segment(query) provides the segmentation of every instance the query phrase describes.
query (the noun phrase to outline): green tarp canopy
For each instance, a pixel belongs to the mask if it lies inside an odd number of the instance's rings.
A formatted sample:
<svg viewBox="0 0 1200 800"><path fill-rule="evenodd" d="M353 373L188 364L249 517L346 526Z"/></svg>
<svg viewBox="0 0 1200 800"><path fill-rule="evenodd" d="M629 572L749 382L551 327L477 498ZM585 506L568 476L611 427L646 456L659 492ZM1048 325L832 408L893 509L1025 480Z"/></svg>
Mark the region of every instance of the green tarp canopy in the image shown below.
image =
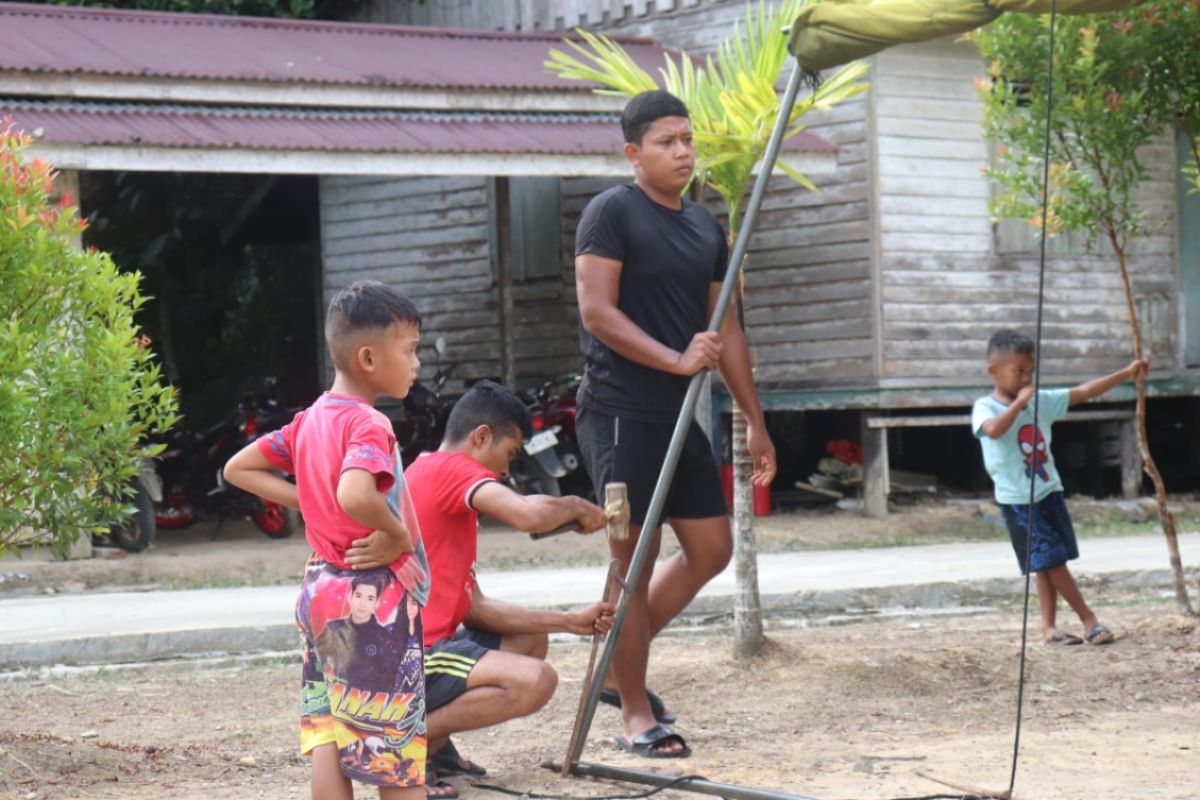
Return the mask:
<svg viewBox="0 0 1200 800"><path fill-rule="evenodd" d="M987 24L1005 12L1048 14L1051 10L1051 0L827 0L802 7L792 27L789 49L806 70L813 73L861 58L897 44L916 42L967 32ZM1132 8L1145 0L1056 0L1055 9L1059 14L1102 13Z"/></svg>

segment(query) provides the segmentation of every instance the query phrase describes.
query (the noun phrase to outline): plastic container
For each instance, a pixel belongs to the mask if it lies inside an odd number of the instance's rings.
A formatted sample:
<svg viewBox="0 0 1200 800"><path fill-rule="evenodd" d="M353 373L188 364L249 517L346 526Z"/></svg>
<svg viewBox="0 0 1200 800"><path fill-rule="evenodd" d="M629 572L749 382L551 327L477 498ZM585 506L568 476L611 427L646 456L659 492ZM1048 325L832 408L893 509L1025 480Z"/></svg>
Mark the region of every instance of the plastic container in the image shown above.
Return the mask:
<svg viewBox="0 0 1200 800"><path fill-rule="evenodd" d="M769 516L772 512L772 506L770 486L757 486L753 486L753 512L756 517ZM721 484L727 505L731 512L733 507L733 465L724 463L721 467L720 474Z"/></svg>

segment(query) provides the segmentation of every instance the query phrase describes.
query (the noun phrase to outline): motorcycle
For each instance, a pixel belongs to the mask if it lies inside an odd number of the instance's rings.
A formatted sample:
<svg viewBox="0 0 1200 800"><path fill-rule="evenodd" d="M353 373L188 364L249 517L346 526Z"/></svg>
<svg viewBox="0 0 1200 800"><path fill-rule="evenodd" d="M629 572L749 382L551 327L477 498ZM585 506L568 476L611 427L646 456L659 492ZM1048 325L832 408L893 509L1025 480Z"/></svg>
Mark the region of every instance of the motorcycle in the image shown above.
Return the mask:
<svg viewBox="0 0 1200 800"><path fill-rule="evenodd" d="M413 384L407 396L400 402L383 402L378 408L391 420L395 437L401 451L402 464L409 465L420 453L436 450L440 445L445 432L446 423L456 398L442 395L446 384L459 363L453 361L444 368L440 366L440 357L446 348L445 338L439 337L435 343L436 357L434 374L428 383L419 380Z"/></svg>
<svg viewBox="0 0 1200 800"><path fill-rule="evenodd" d="M162 486L153 458L142 457L138 473L131 484L134 513L120 523L113 525L103 537L107 543L134 553L143 551L151 545L156 535L157 525L155 504L162 501Z"/></svg>
<svg viewBox="0 0 1200 800"><path fill-rule="evenodd" d="M158 528L183 528L202 518L216 517L219 526L229 518L248 518L269 538L288 538L298 526L298 513L280 504L268 501L228 485L224 479L223 469L229 458L261 434L278 428L290 421L298 409L288 409L273 396L275 379L267 378L262 390L244 394L230 413L217 424L200 433L176 430L167 435L166 448L158 458L158 471L163 483L162 499L156 503L154 517Z"/></svg>
<svg viewBox="0 0 1200 800"><path fill-rule="evenodd" d="M573 373L549 379L535 389L520 394L530 411L533 434L524 444L523 451L510 465L509 484L519 492L553 495L571 494L591 499L594 494L590 479L582 467L575 426L576 410L576 395L581 379L581 374Z"/></svg>

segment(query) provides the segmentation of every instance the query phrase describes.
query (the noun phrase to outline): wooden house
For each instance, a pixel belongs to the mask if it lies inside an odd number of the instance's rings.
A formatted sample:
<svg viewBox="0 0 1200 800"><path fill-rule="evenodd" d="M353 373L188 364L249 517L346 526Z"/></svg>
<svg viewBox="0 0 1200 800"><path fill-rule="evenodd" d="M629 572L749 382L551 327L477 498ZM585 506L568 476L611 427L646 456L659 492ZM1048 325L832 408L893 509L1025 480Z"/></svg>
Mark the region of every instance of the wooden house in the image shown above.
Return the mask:
<svg viewBox="0 0 1200 800"><path fill-rule="evenodd" d="M621 101L593 95L587 86L547 76L541 66L547 51L577 26L619 37L642 65L656 69L666 48L708 54L746 13L741 0L376 0L363 6L359 23L293 22L10 4L0 6L0 114L41 135L37 150L60 168L298 173L319 176L324 297L361 276L394 282L419 301L429 341L444 336L459 380L493 376L518 386L579 366L572 252L575 222L590 196L628 177L615 116ZM959 424L964 407L984 389L982 344L996 327L1033 324L1038 259L1023 223L989 219L988 156L973 79L984 71L970 43L940 41L885 51L871 59L870 91L818 118L787 156L823 190L813 195L781 176L773 179L750 247L745 301L762 396L767 410L858 412L869 460L868 507L885 507L887 431L899 425ZM1166 139L1149 148L1142 206L1157 223L1134 250L1130 266L1155 369L1150 392L1159 397L1194 397L1200 385L1200 233L1175 219L1200 213L1179 182L1176 143ZM1047 382L1063 383L1119 367L1129 359L1127 324L1117 270L1104 251L1067 238L1056 242L1048 270L1044 364ZM1136 490L1136 465L1126 445L1126 491Z"/></svg>
<svg viewBox="0 0 1200 800"><path fill-rule="evenodd" d="M868 508L878 514L885 508L888 428L963 423L964 408L987 386L982 367L986 339L998 327L1032 328L1035 321L1038 278L1037 242L1025 222L991 219L987 207L992 188L982 172L992 154L981 133L982 106L974 81L984 75L983 62L971 42L946 40L891 49L871 58L870 91L813 121L810 130L838 146L836 170L814 178L822 193L808 194L783 177L773 179L751 245L746 277L747 320L757 359L757 378L766 408L777 411L859 410L868 465ZM1188 197L1178 178L1183 148L1168 135L1144 153L1150 171L1139 200L1149 219L1149 234L1132 246L1130 264L1137 304L1153 362L1152 396L1196 396L1200 386L1200 228L1176 223L1182 213L1200 219L1200 199ZM746 12L737 0L461 0L420 4L377 0L366 9L366 19L407 24L567 32L577 26L608 35L644 37L697 56L712 51ZM1043 369L1047 384L1064 384L1120 368L1132 358L1121 276L1104 246L1064 236L1053 243L1047 269ZM572 227L581 205L610 181L572 178L560 181L561 272L523 290L528 298L553 297L570 318ZM554 338L551 320L536 317L538 340L519 340L522 361L542 371L580 362L570 332ZM1134 493L1141 483L1127 407L1076 414L1079 420L1122 421L1123 491ZM1132 391L1124 386L1105 399L1128 400Z"/></svg>

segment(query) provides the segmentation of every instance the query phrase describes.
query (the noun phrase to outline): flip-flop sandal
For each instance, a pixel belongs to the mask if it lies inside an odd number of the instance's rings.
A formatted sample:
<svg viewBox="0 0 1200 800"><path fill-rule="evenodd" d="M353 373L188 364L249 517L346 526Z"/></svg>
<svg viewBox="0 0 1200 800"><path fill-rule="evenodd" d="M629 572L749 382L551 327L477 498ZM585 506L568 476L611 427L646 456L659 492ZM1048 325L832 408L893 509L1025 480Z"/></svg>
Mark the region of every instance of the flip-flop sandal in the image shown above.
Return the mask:
<svg viewBox="0 0 1200 800"><path fill-rule="evenodd" d="M1097 646L1108 644L1114 641L1115 637L1110 629L1102 624L1095 624L1086 634L1084 638L1088 644Z"/></svg>
<svg viewBox="0 0 1200 800"><path fill-rule="evenodd" d="M451 784L442 780L438 774L434 769L427 767L426 772L426 782L424 787L427 800L458 800L459 796L458 790ZM436 793L430 793L431 789L436 791Z"/></svg>
<svg viewBox="0 0 1200 800"><path fill-rule="evenodd" d="M646 758L659 759L685 758L691 755L691 750L681 736L665 725L657 725L634 738L631 742L622 737L617 737L616 742L623 749L635 755ZM676 741L683 749L676 751L667 751L655 749Z"/></svg>
<svg viewBox="0 0 1200 800"><path fill-rule="evenodd" d="M447 782L440 780L429 781L425 784L426 796L429 800L458 800L459 796L457 789ZM430 789L436 790L436 793L430 793Z"/></svg>
<svg viewBox="0 0 1200 800"><path fill-rule="evenodd" d="M487 776L487 769L468 759L461 757L452 741L450 741L429 759L430 768L435 769L439 775L465 775L477 778Z"/></svg>
<svg viewBox="0 0 1200 800"><path fill-rule="evenodd" d="M1068 646L1081 645L1085 641L1080 637L1060 630L1055 632L1049 640L1044 643L1047 646Z"/></svg>
<svg viewBox="0 0 1200 800"><path fill-rule="evenodd" d="M674 713L665 710L665 705L661 698L651 690L647 689L647 697L656 721L662 724L672 724L678 719ZM618 691L603 688L600 695L600 701L620 710L622 705Z"/></svg>

